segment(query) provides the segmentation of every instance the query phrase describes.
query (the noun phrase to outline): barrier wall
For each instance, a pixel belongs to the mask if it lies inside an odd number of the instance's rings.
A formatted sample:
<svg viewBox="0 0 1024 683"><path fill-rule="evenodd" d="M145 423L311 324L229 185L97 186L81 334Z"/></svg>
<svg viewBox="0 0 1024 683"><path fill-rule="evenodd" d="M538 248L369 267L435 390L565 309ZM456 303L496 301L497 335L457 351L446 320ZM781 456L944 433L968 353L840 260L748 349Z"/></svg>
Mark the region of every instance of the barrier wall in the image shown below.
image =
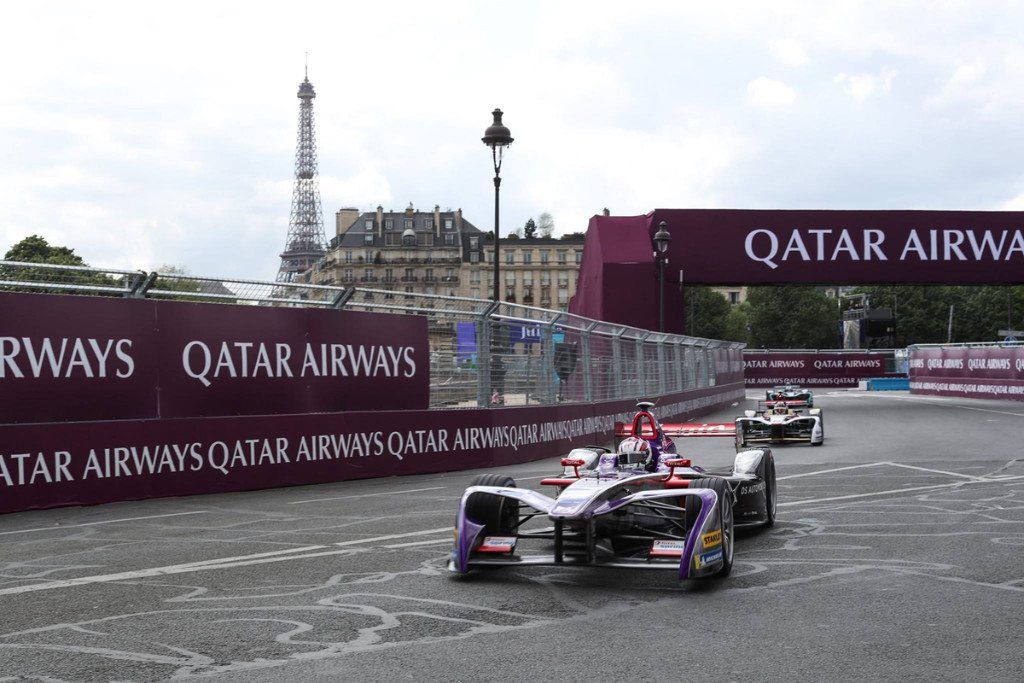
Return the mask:
<svg viewBox="0 0 1024 683"><path fill-rule="evenodd" d="M614 422L632 417L633 401L494 409L388 411L83 422L79 423L0 425L0 512L169 496L226 492L394 475L418 474L511 464L561 455L573 446L609 440ZM745 388L740 382L662 396L658 401L658 413L663 419L694 416L742 400Z"/></svg>
<svg viewBox="0 0 1024 683"><path fill-rule="evenodd" d="M135 299L17 293L0 293L0 423L195 417L352 410L427 408L429 401L429 354L426 317L421 316L276 306L246 306Z"/></svg>
<svg viewBox="0 0 1024 683"><path fill-rule="evenodd" d="M910 356L910 390L912 394L919 394L973 398L982 398L1024 401L1024 346L1002 347L981 347L912 348Z"/></svg>
<svg viewBox="0 0 1024 683"><path fill-rule="evenodd" d="M768 387L784 384L794 384L806 387L857 387L861 380L886 375L886 356L877 353L823 352L814 353L758 351L743 351L745 383L747 387Z"/></svg>

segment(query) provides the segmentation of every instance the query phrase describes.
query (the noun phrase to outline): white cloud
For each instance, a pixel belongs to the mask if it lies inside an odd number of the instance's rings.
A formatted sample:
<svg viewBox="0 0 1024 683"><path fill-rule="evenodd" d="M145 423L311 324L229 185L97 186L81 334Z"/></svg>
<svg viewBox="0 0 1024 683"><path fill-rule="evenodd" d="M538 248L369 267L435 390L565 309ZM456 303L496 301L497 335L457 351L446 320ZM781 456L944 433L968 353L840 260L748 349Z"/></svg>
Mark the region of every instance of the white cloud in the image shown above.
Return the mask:
<svg viewBox="0 0 1024 683"><path fill-rule="evenodd" d="M897 70L890 67L883 67L877 74L865 73L853 75L842 73L835 76L833 80L838 83L843 85L845 91L856 100L863 101L877 92L887 93L891 91L893 82L898 74Z"/></svg>
<svg viewBox="0 0 1024 683"><path fill-rule="evenodd" d="M775 57L782 63L788 66L803 66L809 63L809 58L800 43L792 39L782 39L771 44L771 50Z"/></svg>
<svg viewBox="0 0 1024 683"><path fill-rule="evenodd" d="M748 98L752 104L762 107L774 107L792 104L796 98L796 91L784 82L762 76L748 82L746 89Z"/></svg>
<svg viewBox="0 0 1024 683"><path fill-rule="evenodd" d="M1011 211L1024 211L1024 191L1022 193L1011 199L1006 201L999 206L1000 210Z"/></svg>

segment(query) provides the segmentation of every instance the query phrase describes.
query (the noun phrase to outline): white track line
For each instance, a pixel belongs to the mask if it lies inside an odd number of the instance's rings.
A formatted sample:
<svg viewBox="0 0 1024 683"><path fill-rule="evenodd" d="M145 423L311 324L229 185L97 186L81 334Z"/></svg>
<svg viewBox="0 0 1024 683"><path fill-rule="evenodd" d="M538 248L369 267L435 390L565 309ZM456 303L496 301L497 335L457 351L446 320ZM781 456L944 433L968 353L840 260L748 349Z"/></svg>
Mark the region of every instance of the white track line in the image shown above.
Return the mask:
<svg viewBox="0 0 1024 683"><path fill-rule="evenodd" d="M314 545L290 549L232 557L227 557L182 564L148 568L110 574L88 576L33 584L29 584L0 589L0 596L87 585L156 577L176 574L227 569L231 568L293 560L301 560L327 556L348 554L353 551L346 549L333 549L327 545ZM435 534L446 532L450 534L452 526L440 528L352 540L337 543L332 546L349 546L402 538ZM421 544L438 543L445 539L431 539ZM405 547L404 543L393 547Z"/></svg>
<svg viewBox="0 0 1024 683"><path fill-rule="evenodd" d="M288 504L299 504L341 500L359 499L363 498L421 492L427 491L438 490L448 488L442 486L424 488L363 494L313 499L292 501Z"/></svg>
<svg viewBox="0 0 1024 683"><path fill-rule="evenodd" d="M1019 413L965 405L953 401L962 400L973 400L971 399L958 399L954 397L903 396L879 396L879 398L884 398L894 400L917 402L922 402L950 408L956 408L968 410L1021 417L1024 417L1024 413ZM976 400L987 400L985 399L973 399Z"/></svg>
<svg viewBox="0 0 1024 683"><path fill-rule="evenodd" d="M864 464L828 469L778 477L777 480L785 480L795 478L804 477L849 470L873 467L889 464L892 463L882 462L876 462L874 463Z"/></svg>
<svg viewBox="0 0 1024 683"><path fill-rule="evenodd" d="M397 544L394 544L382 546L383 548L392 549L421 546L434 545L444 542L451 543L453 539L450 533L449 536L443 538Z"/></svg>
<svg viewBox="0 0 1024 683"><path fill-rule="evenodd" d="M341 542L332 544L336 546L348 546L395 539L402 538L435 534L444 532L451 533L454 525L434 529L412 532L359 539Z"/></svg>
<svg viewBox="0 0 1024 683"><path fill-rule="evenodd" d="M959 477L975 481L991 481L987 477L971 475L949 471L927 468L913 465L894 462L886 462L882 464L891 466L922 471L956 477Z"/></svg>
<svg viewBox="0 0 1024 683"><path fill-rule="evenodd" d="M919 491L931 490L985 483L995 484L1015 480L1024 479L1024 474L1012 477L996 480L980 479L982 480L960 481L944 484L922 486L871 492L862 494L853 494L841 496L777 503L777 507L788 507L826 502L849 500L885 495Z"/></svg>
<svg viewBox="0 0 1024 683"><path fill-rule="evenodd" d="M15 530L0 532L0 535L5 535L27 533L41 531L61 530L88 526L154 519L207 513L209 511L193 511L189 512L184 512L126 518L115 519L68 525L59 525L48 527Z"/></svg>

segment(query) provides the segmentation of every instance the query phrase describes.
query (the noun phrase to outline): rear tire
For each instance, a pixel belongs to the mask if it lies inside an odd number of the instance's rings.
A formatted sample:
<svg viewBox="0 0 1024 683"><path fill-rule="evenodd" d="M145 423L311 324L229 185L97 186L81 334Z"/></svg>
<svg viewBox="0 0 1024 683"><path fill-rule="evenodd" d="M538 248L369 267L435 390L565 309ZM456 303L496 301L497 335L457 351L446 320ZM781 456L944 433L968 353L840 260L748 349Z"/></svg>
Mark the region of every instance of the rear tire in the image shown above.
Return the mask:
<svg viewBox="0 0 1024 683"><path fill-rule="evenodd" d="M734 544L734 534L733 499L732 491L725 479L714 477L696 479L691 482L689 488L704 488L713 489L718 496L719 516L720 521L719 528L722 533L723 564L719 571L707 578L723 578L729 575L733 566ZM692 505L687 507L686 513L687 529L691 531L696 524L700 512L700 508L693 509Z"/></svg>
<svg viewBox="0 0 1024 683"><path fill-rule="evenodd" d="M776 517L777 495L776 473L773 455L769 452L765 458L764 476L765 486L766 519L763 525L766 529L774 525Z"/></svg>
<svg viewBox="0 0 1024 683"><path fill-rule="evenodd" d="M477 523L484 525L483 536L514 536L519 519L519 510L518 501L489 493L473 493L467 501L465 511L467 517ZM490 486L512 488L516 487L515 481L506 475L492 474L484 474L476 477L470 482L470 486Z"/></svg>

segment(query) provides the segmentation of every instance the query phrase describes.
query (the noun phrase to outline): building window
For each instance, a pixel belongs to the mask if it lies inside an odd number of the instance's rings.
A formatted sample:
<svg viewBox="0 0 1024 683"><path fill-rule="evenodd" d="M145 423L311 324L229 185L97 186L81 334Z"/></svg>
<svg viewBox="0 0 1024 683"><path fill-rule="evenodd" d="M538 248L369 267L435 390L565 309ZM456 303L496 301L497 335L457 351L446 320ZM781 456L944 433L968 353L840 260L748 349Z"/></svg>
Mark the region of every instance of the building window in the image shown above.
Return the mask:
<svg viewBox="0 0 1024 683"><path fill-rule="evenodd" d="M514 265L515 261L515 252L511 250L506 252L505 261L507 265Z"/></svg>
<svg viewBox="0 0 1024 683"><path fill-rule="evenodd" d="M364 276L365 280L369 281L373 276L373 269L369 268L365 268L367 269L364 269Z"/></svg>
<svg viewBox="0 0 1024 683"><path fill-rule="evenodd" d="M516 281L516 272L506 272L505 277L506 283L514 285Z"/></svg>
<svg viewBox="0 0 1024 683"><path fill-rule="evenodd" d="M385 246L395 246L396 242L395 241L395 233L385 233Z"/></svg>
<svg viewBox="0 0 1024 683"><path fill-rule="evenodd" d="M425 219L425 228L428 229L433 229L434 225L433 219L432 218L429 218Z"/></svg>
<svg viewBox="0 0 1024 683"><path fill-rule="evenodd" d="M740 303L739 296L740 298L740 293L737 291L731 291L728 293L729 299L729 303L732 305L736 305Z"/></svg>
<svg viewBox="0 0 1024 683"><path fill-rule="evenodd" d="M447 230L452 230L454 227L454 220L450 218L446 218L445 220L444 218L444 229Z"/></svg>
<svg viewBox="0 0 1024 683"><path fill-rule="evenodd" d="M544 265L549 264L550 260L550 254L549 250L540 250L540 263Z"/></svg>
<svg viewBox="0 0 1024 683"><path fill-rule="evenodd" d="M470 258L470 263L474 264L479 263L479 252L470 252L469 256Z"/></svg>
<svg viewBox="0 0 1024 683"><path fill-rule="evenodd" d="M413 219L405 219L404 223L405 229L413 229L414 224Z"/></svg>
<svg viewBox="0 0 1024 683"><path fill-rule="evenodd" d="M386 268L385 271L385 281L389 282L394 281L394 272L392 268Z"/></svg>
<svg viewBox="0 0 1024 683"><path fill-rule="evenodd" d="M407 281L412 281L412 280L414 276L414 269L412 268L406 268L405 270L404 279Z"/></svg>
<svg viewBox="0 0 1024 683"><path fill-rule="evenodd" d="M425 233L419 233L417 237L419 245L424 246L433 246L434 237L433 233Z"/></svg>
<svg viewBox="0 0 1024 683"><path fill-rule="evenodd" d="M527 271L523 273L523 279L524 285L532 285L533 281L533 271Z"/></svg>
<svg viewBox="0 0 1024 683"><path fill-rule="evenodd" d="M348 281L354 280L354 272L352 268L346 268L344 271L344 279Z"/></svg>
<svg viewBox="0 0 1024 683"><path fill-rule="evenodd" d="M567 265L567 252L563 250L559 250L557 253L557 258L558 264L563 265Z"/></svg>
<svg viewBox="0 0 1024 683"><path fill-rule="evenodd" d="M374 219L368 219L364 221L364 227L367 232L372 232L374 228Z"/></svg>
<svg viewBox="0 0 1024 683"><path fill-rule="evenodd" d="M486 262L491 265L494 261L494 252L492 251L487 251L486 254Z"/></svg>
<svg viewBox="0 0 1024 683"><path fill-rule="evenodd" d="M373 233L366 233L364 236L364 244L368 245L372 245L374 241L374 237Z"/></svg>
<svg viewBox="0 0 1024 683"><path fill-rule="evenodd" d="M474 298L479 298L480 296L480 289L478 288L471 288L470 293L471 297Z"/></svg>
<svg viewBox="0 0 1024 683"><path fill-rule="evenodd" d="M432 286L426 286L424 292L426 294L432 295L436 294L436 288Z"/></svg>
<svg viewBox="0 0 1024 683"><path fill-rule="evenodd" d="M475 250L479 248L479 237L473 236L469 238L469 243L470 249Z"/></svg>
<svg viewBox="0 0 1024 683"><path fill-rule="evenodd" d="M541 286L550 286L550 272L546 271L542 271L540 274L540 282Z"/></svg>
<svg viewBox="0 0 1024 683"><path fill-rule="evenodd" d="M558 283L559 287L568 287L568 272L558 272Z"/></svg>
<svg viewBox="0 0 1024 683"><path fill-rule="evenodd" d="M455 269L453 268L446 268L445 271L445 277L447 278L451 278L455 276Z"/></svg>
<svg viewBox="0 0 1024 683"><path fill-rule="evenodd" d="M393 219L387 218L388 219L384 219L384 224L385 230L393 230L394 228L394 223Z"/></svg>
<svg viewBox="0 0 1024 683"><path fill-rule="evenodd" d="M565 289L558 289L558 303L561 305L565 305L568 300L568 291Z"/></svg>
<svg viewBox="0 0 1024 683"><path fill-rule="evenodd" d="M415 246L416 242L416 235L407 235L403 234L402 239L402 244L405 246Z"/></svg>
<svg viewBox="0 0 1024 683"><path fill-rule="evenodd" d="M375 252L372 250L367 250L365 253L365 259L366 263L373 262L375 258Z"/></svg>
<svg viewBox="0 0 1024 683"><path fill-rule="evenodd" d="M515 291L514 287L506 287L506 291L505 300L511 302L516 302L515 295Z"/></svg>
<svg viewBox="0 0 1024 683"><path fill-rule="evenodd" d="M345 254L344 261L347 263L351 263L353 258L353 252L351 251L346 251Z"/></svg>
<svg viewBox="0 0 1024 683"><path fill-rule="evenodd" d="M385 292L384 298L388 300L394 299L394 295L393 290L389 289Z"/></svg>
<svg viewBox="0 0 1024 683"><path fill-rule="evenodd" d="M576 250L575 253L575 263L577 264L581 264L583 252L580 250Z"/></svg>
<svg viewBox="0 0 1024 683"><path fill-rule="evenodd" d="M455 234L449 233L444 235L445 245L450 246L455 246Z"/></svg>
<svg viewBox="0 0 1024 683"><path fill-rule="evenodd" d="M478 270L473 270L470 274L470 280L471 284L480 284L481 280L480 271Z"/></svg>
<svg viewBox="0 0 1024 683"><path fill-rule="evenodd" d="M425 281L431 281L435 280L433 268L425 268Z"/></svg>
<svg viewBox="0 0 1024 683"><path fill-rule="evenodd" d="M453 288L449 287L447 290L447 296L452 297L456 296L455 295L455 291Z"/></svg>
<svg viewBox="0 0 1024 683"><path fill-rule="evenodd" d="M523 262L526 266L532 264L532 257L533 255L532 250L524 250L523 255Z"/></svg>

